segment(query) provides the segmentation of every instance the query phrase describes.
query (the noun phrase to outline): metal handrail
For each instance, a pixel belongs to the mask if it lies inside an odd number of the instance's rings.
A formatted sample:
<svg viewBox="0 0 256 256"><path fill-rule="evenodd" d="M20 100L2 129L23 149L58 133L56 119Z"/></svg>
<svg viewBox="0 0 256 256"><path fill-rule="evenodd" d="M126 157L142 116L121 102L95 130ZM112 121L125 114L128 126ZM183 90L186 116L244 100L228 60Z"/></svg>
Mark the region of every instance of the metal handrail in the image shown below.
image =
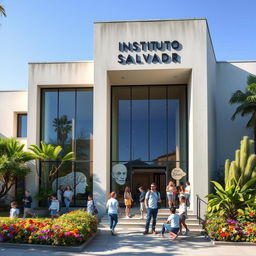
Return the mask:
<svg viewBox="0 0 256 256"><path fill-rule="evenodd" d="M197 219L198 219L200 224L202 224L204 220L205 219L201 218L201 202L205 204L206 205L208 205L207 202L200 198L201 197L197 194L196 193L197 201Z"/></svg>

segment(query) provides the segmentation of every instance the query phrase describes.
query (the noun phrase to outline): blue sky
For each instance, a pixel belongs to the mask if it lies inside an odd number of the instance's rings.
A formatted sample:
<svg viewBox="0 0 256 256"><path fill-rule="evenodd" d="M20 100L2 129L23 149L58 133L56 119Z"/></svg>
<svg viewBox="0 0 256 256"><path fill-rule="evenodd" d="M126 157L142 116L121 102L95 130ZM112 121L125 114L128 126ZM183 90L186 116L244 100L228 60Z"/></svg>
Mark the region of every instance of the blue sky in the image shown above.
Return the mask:
<svg viewBox="0 0 256 256"><path fill-rule="evenodd" d="M100 21L156 19L191 18L207 18L209 25L217 60L256 60L256 21L255 16L256 0L163 0L131 0L127 1L117 0L6 0L0 0L1 4L6 8L7 18L0 18L0 90L14 90L27 89L28 71L27 62L76 61L93 59L93 21Z"/></svg>

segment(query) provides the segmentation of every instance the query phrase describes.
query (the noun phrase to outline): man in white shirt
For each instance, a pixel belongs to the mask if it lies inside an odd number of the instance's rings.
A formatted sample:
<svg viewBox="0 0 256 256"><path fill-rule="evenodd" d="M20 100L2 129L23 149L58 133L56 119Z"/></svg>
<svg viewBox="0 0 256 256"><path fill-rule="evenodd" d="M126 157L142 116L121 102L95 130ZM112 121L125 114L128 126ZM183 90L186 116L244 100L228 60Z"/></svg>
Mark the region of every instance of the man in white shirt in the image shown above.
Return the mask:
<svg viewBox="0 0 256 256"><path fill-rule="evenodd" d="M145 205L147 212L147 217L145 226L145 230L143 233L144 235L148 234L150 222L152 217L153 217L152 226L152 233L155 234L156 234L155 228L158 211L158 204L162 203L161 202L161 198L160 194L156 189L156 185L157 184L153 183L151 185L151 190L146 193L145 200Z"/></svg>

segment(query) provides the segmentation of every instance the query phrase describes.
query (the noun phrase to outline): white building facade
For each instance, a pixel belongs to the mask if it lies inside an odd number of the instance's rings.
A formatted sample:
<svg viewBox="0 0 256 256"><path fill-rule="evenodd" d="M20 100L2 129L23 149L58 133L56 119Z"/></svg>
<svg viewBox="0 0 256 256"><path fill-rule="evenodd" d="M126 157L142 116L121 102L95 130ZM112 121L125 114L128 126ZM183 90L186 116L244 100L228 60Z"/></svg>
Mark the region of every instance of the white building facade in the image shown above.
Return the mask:
<svg viewBox="0 0 256 256"><path fill-rule="evenodd" d="M52 190L57 190L61 178L75 189L74 205L84 205L86 194L92 192L100 210L104 211L105 203L109 192L116 191L121 203L125 186L130 186L133 194L136 195L136 188L141 184L147 189L151 182L156 182L164 200L165 198L165 186L171 178L171 171L175 168L181 168L188 174L180 181L184 184L186 180L190 181L192 190L191 207L195 209L196 195L203 197L208 194L210 181L227 158L233 158L235 149L239 148L239 142L244 135L252 135L250 130L245 130L246 119L230 120L235 108L229 104L230 95L238 89L244 90L248 74L256 75L256 62L220 62L216 60L206 19L192 19L188 20L171 20L119 22L100 22L94 24L94 61L58 63L29 63L29 81L28 92L19 92L21 97L29 97L21 105L15 108L3 102L6 93L12 98L17 92L0 92L0 114L6 120L12 120L14 113L27 112L27 144L39 144L41 140L54 145L61 145L65 152L74 151L76 158L74 162L65 164L57 176ZM33 193L37 193L40 186L36 171L32 170L26 179L26 184ZM14 133L7 133L12 129L6 127L11 121L0 124L0 134L7 137L12 136L16 137Z"/></svg>

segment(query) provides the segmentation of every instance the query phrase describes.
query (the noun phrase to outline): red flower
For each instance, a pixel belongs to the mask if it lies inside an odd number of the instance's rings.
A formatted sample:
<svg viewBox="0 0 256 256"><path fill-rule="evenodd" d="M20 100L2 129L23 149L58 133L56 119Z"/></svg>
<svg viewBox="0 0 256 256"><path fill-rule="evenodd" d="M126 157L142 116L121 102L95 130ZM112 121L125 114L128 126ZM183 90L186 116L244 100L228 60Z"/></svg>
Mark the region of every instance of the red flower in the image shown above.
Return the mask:
<svg viewBox="0 0 256 256"><path fill-rule="evenodd" d="M249 216L253 217L255 215L252 211L251 213L250 211Z"/></svg>
<svg viewBox="0 0 256 256"><path fill-rule="evenodd" d="M243 213L242 212L238 212L237 215L243 215Z"/></svg>

